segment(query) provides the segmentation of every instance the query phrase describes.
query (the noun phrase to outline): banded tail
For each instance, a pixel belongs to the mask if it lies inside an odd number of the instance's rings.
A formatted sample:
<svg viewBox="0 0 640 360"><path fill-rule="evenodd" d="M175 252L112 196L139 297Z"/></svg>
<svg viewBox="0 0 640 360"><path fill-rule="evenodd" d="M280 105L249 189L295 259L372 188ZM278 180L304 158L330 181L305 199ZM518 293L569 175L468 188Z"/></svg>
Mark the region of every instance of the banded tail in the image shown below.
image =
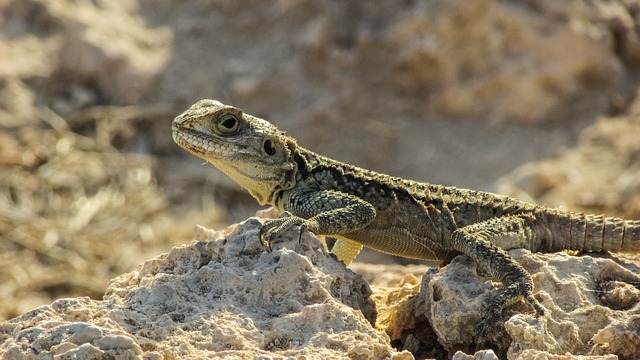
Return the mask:
<svg viewBox="0 0 640 360"><path fill-rule="evenodd" d="M552 237L553 241L546 243L547 247L551 247L550 251L571 250L602 252L606 251L640 253L640 220L626 220L616 217L605 217L601 215L589 215L581 213L565 212L558 212L548 216L548 227L552 234L557 234Z"/></svg>

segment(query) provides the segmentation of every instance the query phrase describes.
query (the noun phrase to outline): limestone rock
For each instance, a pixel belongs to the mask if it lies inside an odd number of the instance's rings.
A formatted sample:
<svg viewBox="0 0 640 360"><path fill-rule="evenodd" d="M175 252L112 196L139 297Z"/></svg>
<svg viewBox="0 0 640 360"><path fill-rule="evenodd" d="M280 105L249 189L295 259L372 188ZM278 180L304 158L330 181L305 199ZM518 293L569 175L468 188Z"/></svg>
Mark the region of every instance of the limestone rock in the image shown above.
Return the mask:
<svg viewBox="0 0 640 360"><path fill-rule="evenodd" d="M475 352L476 338L475 327L499 286L478 275L475 264L461 255L443 268L427 270L421 284L410 268L400 281L400 266L378 267L379 271L396 275L385 276L373 295L364 280L328 254L314 236L304 233L299 244L297 231L290 232L267 254L258 240L259 220L251 219L221 232L197 227L195 243L176 248L111 281L103 301L86 298L61 299L0 324L0 355L7 357L41 357L82 358L109 357L130 359L197 358L216 356L251 358L258 356L287 356L412 359L412 353L422 357L452 357L460 359L493 359L504 355L511 359L538 357L563 359L639 357L640 327L640 291L632 285L640 283L637 265L617 262L605 256L572 256L565 254L532 254L525 250L514 250L509 253L533 275L537 297L548 310L546 317L536 319L526 304L518 302L504 311L505 329L512 340L508 349L498 347ZM399 286L390 286L391 277L400 282ZM390 344L406 350L399 354ZM375 330L376 305L380 310Z"/></svg>
<svg viewBox="0 0 640 360"><path fill-rule="evenodd" d="M482 350L477 352L473 355L468 355L460 351L456 352L452 358L452 360L497 360L499 359L495 353L491 350Z"/></svg>
<svg viewBox="0 0 640 360"><path fill-rule="evenodd" d="M531 273L535 284L535 295L549 312L544 317L535 318L532 310L523 301L507 308L503 314L506 331L512 339L507 353L510 360L520 358L525 352L552 355L569 353L573 355L619 355L628 358L640 358L640 290L632 285L640 284L638 265L619 263L605 256L572 256L564 253L546 254L533 254L525 249L511 250L510 255ZM451 352L461 349L467 352L473 352L474 341L477 337L475 326L481 319L484 310L496 293L497 285L477 274L475 264L464 256L459 256L440 271L428 271L423 278L420 296L416 310L416 316L427 316L441 344Z"/></svg>
<svg viewBox="0 0 640 360"><path fill-rule="evenodd" d="M9 357L53 357L74 358L110 357L131 359L148 358L204 358L214 356L253 358L257 356L304 356L316 358L412 358L408 352L398 353L390 346L388 336L370 325L375 321L375 310L368 285L357 275L324 251L320 242L308 233L303 234L300 245L295 230L268 254L258 240L259 220L251 219L224 232L216 232L199 227L194 244L177 247L168 253L146 262L134 271L112 280L102 301L85 298L62 299L0 324L0 354Z"/></svg>

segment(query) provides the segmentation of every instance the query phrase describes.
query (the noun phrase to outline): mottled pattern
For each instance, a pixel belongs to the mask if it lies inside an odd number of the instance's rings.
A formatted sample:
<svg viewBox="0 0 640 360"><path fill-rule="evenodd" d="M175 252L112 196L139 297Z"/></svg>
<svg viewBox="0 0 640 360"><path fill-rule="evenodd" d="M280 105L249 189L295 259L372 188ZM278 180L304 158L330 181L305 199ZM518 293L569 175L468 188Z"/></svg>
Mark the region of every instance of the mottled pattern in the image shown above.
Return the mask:
<svg viewBox="0 0 640 360"><path fill-rule="evenodd" d="M543 252L552 252L564 250L640 252L640 222L575 213L536 205L508 197L490 193L411 181L378 173L339 162L316 154L303 148L269 122L243 113L240 109L212 100L201 100L173 121L173 137L181 147L215 165L246 189L262 204L269 204L287 212L280 218L266 221L260 234L267 245L275 238L295 226L320 234L330 235L339 239L333 252L348 265L364 245L389 254L412 258L448 261L458 254L468 255L489 275L503 282L505 288L493 301L480 327L480 331L497 334L502 332L488 330L495 324L501 325L501 312L504 307L520 299L527 301L540 316L545 310L533 296L533 282L529 273L510 257L506 250L520 248Z"/></svg>

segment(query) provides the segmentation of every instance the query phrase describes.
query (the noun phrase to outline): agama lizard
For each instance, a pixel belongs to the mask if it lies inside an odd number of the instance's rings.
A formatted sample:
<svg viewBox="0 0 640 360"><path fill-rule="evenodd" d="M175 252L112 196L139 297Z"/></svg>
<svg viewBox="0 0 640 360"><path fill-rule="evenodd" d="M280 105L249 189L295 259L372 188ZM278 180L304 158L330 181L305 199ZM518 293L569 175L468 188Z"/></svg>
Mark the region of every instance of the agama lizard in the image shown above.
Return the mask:
<svg viewBox="0 0 640 360"><path fill-rule="evenodd" d="M324 157L303 148L268 121L244 113L241 109L212 100L202 100L174 119L172 128L174 141L182 148L216 166L249 192L262 205L268 204L285 211L280 218L268 220L262 225L261 238L270 248L271 240L297 225L319 235L328 235L338 239L331 251L348 266L364 246L386 253L410 258L448 261L460 254L468 255L488 274L505 285L494 299L479 327L484 329L493 322L502 323L502 308L522 298L535 309L537 316L544 315L545 308L533 297L533 282L530 274L509 256L506 249L523 248L536 252L555 252L563 250L631 252L640 253L640 222L572 212L546 207L491 193L413 181L374 172Z"/></svg>

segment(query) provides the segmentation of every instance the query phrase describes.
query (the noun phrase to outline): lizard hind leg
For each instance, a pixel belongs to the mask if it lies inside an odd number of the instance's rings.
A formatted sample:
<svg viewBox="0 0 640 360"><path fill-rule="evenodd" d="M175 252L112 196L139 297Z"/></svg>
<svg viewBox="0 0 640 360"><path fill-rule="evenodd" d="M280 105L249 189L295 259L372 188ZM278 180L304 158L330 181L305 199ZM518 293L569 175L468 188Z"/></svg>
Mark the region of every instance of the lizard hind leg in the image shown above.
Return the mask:
<svg viewBox="0 0 640 360"><path fill-rule="evenodd" d="M480 325L481 336L492 342L504 345L504 330L502 318L502 309L519 300L523 299L534 308L537 316L544 316L545 308L533 297L533 281L530 274L509 255L502 247L508 244L510 248L526 248L526 244L531 240L532 232L527 219L516 216L508 216L506 217L496 218L464 227L454 231L452 238L452 246L458 251L472 258L483 271L504 283L504 287L501 291L492 301L484 316Z"/></svg>

